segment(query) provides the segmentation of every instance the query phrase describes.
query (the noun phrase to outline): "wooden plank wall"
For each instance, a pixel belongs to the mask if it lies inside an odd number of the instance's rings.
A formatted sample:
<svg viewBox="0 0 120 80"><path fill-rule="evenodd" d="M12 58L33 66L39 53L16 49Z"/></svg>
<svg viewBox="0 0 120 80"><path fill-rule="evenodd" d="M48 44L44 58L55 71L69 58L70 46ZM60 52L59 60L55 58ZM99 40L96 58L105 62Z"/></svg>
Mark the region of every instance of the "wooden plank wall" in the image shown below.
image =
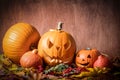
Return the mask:
<svg viewBox="0 0 120 80"><path fill-rule="evenodd" d="M31 24L36 27L40 34L42 35L50 29L52 28L56 28L59 21L61 21L64 23L63 27L64 31L65 31L71 34L74 38L76 42L77 46L77 51L84 48L88 47L93 48L97 48L97 49L110 55L111 56L120 56L120 1L118 0L0 0L0 52L4 52L2 50L2 40L5 33L10 26L18 22L25 22Z"/></svg>

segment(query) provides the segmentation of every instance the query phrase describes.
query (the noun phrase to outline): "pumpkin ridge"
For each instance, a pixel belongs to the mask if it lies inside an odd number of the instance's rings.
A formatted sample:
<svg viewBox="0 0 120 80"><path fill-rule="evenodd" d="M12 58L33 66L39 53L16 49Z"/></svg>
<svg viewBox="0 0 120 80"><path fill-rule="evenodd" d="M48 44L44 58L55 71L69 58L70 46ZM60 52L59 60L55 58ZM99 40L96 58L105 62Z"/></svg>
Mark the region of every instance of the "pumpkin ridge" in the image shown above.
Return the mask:
<svg viewBox="0 0 120 80"><path fill-rule="evenodd" d="M31 45L29 45L31 42L34 43L38 42L39 38L40 40L40 35L38 31L37 32L36 28L31 25L30 25L26 23L19 23L15 24L9 28L5 34L4 39L3 37L2 47L3 45L3 50L6 56L10 58L11 58L12 61L16 63L19 63L19 60L22 55L27 51L29 50L29 46ZM18 57L16 58L12 58L13 56L14 53L14 57ZM33 37L33 39L30 39L28 38Z"/></svg>

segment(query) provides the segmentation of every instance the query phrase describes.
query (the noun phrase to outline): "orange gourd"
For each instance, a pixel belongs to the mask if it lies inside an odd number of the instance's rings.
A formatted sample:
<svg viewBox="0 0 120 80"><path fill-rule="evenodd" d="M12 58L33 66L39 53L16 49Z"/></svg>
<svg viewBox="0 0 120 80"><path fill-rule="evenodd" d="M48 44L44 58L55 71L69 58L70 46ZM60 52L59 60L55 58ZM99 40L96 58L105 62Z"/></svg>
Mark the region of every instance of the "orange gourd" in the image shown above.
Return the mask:
<svg viewBox="0 0 120 80"><path fill-rule="evenodd" d="M24 54L23 55L20 60L20 63L22 67L26 68L35 67L36 68L40 65L42 65L42 58L38 55L38 51L39 50L35 49L31 51L29 51Z"/></svg>
<svg viewBox="0 0 120 80"><path fill-rule="evenodd" d="M6 32L4 37L3 40L3 45L2 43L3 47L3 50L5 55L9 58L15 63L19 64L19 61L22 55L26 52L35 48L37 48L37 45L40 38L40 34L39 33L36 29L36 28L29 24L25 23L19 23L15 24L9 28L7 32Z"/></svg>
<svg viewBox="0 0 120 80"><path fill-rule="evenodd" d="M99 54L100 54L98 50L94 49L87 48L89 49L85 49L78 51L78 52L75 59L75 62L78 67L93 67L94 62L97 60Z"/></svg>
<svg viewBox="0 0 120 80"><path fill-rule="evenodd" d="M58 25L58 29L52 29L44 34L43 35L40 40L38 46L39 55L43 58L46 64L51 66L56 65L60 63L66 63L68 64L72 62L74 57L75 49L76 51L76 46L74 38L68 33L60 29L62 29L62 23L59 23Z"/></svg>

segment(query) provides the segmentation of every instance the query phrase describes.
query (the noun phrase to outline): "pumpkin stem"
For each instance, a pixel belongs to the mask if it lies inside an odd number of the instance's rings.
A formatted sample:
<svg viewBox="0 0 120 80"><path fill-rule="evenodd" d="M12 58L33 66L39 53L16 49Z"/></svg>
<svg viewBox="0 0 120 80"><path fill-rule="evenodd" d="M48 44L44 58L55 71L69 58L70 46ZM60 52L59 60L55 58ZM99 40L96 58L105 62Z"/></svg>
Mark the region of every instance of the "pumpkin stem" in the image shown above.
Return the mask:
<svg viewBox="0 0 120 80"><path fill-rule="evenodd" d="M91 50L91 48L86 48L86 50Z"/></svg>
<svg viewBox="0 0 120 80"><path fill-rule="evenodd" d="M62 24L64 23L60 22L58 24L57 30L62 30Z"/></svg>
<svg viewBox="0 0 120 80"><path fill-rule="evenodd" d="M37 49L34 49L33 48L32 53L37 54L38 52L38 50Z"/></svg>

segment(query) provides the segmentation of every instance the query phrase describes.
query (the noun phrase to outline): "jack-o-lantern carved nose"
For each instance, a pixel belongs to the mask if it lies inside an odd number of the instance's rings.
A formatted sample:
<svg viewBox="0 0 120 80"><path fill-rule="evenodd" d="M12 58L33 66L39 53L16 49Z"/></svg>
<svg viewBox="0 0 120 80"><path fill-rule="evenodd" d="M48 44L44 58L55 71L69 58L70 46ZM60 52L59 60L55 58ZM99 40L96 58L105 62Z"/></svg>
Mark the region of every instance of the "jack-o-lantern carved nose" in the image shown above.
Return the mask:
<svg viewBox="0 0 120 80"><path fill-rule="evenodd" d="M56 46L57 51L61 48L57 46Z"/></svg>
<svg viewBox="0 0 120 80"><path fill-rule="evenodd" d="M82 61L85 61L83 58Z"/></svg>

